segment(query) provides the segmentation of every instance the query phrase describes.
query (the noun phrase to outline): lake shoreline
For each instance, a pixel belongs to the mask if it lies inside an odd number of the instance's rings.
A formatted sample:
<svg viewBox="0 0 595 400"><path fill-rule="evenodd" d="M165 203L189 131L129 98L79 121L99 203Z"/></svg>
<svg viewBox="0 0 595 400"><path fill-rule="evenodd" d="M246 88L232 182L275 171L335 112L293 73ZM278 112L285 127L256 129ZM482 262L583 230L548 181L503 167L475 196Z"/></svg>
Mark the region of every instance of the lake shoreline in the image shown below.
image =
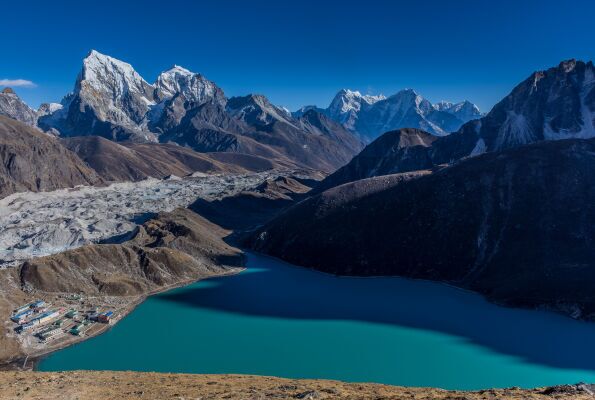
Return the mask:
<svg viewBox="0 0 595 400"><path fill-rule="evenodd" d="M140 296L133 296L137 299L134 300L122 310L120 315L109 324L99 325L99 329L94 329L90 335L86 335L82 337L73 337L69 340L56 346L48 346L47 350L35 352L23 355L13 360L0 363L0 371L36 371L41 361L52 354L59 351L81 343L105 333L113 328L126 317L130 315L134 310L150 297L156 295L175 289L190 285L199 281L234 275L240 273L246 269L245 267L231 267L224 273L200 279L193 279L179 282L163 287L158 288Z"/></svg>
<svg viewBox="0 0 595 400"><path fill-rule="evenodd" d="M489 302L479 294L438 282L395 277L367 279L339 279L333 275L292 265L270 257L247 252L247 267L242 273L220 279L208 279L152 297L137 310L124 326L98 338L94 343L83 343L74 351L67 349L48 357L38 370L51 371L84 369L154 371L164 373L258 374L289 378L334 379L350 382L364 381L406 386L427 386L463 390L516 386L527 388L581 381L595 381L595 368L583 342L595 334L595 326L549 312L501 307ZM97 355L97 348L119 349L113 356ZM459 359L467 360L460 373L450 364ZM148 355L144 349L153 343L168 343L168 346L154 348ZM427 361L432 363L434 373L427 375ZM487 370L499 370L498 375L490 374ZM462 373L470 375L463 380Z"/></svg>

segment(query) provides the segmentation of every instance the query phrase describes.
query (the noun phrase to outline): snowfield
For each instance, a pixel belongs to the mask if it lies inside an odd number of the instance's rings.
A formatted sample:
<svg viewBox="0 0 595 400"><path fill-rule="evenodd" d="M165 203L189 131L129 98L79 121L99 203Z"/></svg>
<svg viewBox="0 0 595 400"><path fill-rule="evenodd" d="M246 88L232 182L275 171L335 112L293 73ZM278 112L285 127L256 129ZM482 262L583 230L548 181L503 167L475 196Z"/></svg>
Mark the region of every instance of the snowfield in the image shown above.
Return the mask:
<svg viewBox="0 0 595 400"><path fill-rule="evenodd" d="M106 187L94 187L84 186L47 192L32 193L34 192L17 193L0 200L0 268L10 267L33 257L49 255L90 243L114 241L134 231L135 227L154 213L187 206L199 198L211 200L235 194L258 185L267 179L282 175L281 171L242 175L197 175L190 177L159 180L149 179L139 182L116 183Z"/></svg>

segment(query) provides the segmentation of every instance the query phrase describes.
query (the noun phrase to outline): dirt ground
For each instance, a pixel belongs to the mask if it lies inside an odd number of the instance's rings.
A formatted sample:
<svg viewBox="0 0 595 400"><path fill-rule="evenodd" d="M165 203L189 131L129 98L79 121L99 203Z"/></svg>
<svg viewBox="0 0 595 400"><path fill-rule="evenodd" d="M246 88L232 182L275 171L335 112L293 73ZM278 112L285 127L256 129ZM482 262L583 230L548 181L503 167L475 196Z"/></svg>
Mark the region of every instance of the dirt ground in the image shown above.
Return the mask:
<svg viewBox="0 0 595 400"><path fill-rule="evenodd" d="M235 399L239 400L262 399L411 399L439 400L513 399L593 399L590 388L573 385L550 388L523 390L517 388L471 392L460 392L426 388L410 388L373 384L345 383L336 381L318 380L301 380L239 375L203 375L100 371L42 372L5 371L0 373L0 399L183 399Z"/></svg>

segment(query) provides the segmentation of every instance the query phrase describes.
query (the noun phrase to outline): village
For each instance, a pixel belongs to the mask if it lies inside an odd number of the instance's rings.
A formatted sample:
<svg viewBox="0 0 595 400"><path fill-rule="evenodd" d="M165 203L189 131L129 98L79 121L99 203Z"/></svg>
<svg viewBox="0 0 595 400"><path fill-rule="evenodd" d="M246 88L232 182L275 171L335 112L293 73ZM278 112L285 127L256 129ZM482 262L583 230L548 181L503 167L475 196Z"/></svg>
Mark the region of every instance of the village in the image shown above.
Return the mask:
<svg viewBox="0 0 595 400"><path fill-rule="evenodd" d="M84 299L79 295L65 295L59 299L58 305L42 300L37 300L20 306L13 310L10 320L15 324L14 330L19 336L22 342L28 342L35 341L40 344L46 344L68 336L84 336L97 324L105 325L110 323L115 316L112 310L101 310L95 307L84 308Z"/></svg>

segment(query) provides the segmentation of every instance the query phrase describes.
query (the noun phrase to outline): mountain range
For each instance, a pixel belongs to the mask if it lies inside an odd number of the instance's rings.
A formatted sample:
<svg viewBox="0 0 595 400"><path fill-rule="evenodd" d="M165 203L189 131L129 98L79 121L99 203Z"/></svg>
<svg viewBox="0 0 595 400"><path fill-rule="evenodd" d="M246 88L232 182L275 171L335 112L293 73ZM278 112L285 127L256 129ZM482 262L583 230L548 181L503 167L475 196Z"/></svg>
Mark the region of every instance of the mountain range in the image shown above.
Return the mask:
<svg viewBox="0 0 595 400"><path fill-rule="evenodd" d="M389 97L361 95L358 91L342 90L337 94L328 108L305 107L294 114L273 104L263 95L251 94L246 96L227 98L222 89L202 75L176 65L161 73L153 83L148 83L130 64L92 50L83 61L81 70L75 81L74 90L59 103L44 103L35 111L21 101L11 89L5 89L0 95L0 113L63 138L77 136L100 136L117 142L172 143L201 152L231 152L263 157L282 165L305 167L331 172L348 162L368 142L387 130L403 127L416 127L437 135L444 135L456 129L465 122L481 115L477 107L468 102L432 104L412 90L403 90Z"/></svg>
<svg viewBox="0 0 595 400"><path fill-rule="evenodd" d="M161 73L152 85L143 79L131 65L96 51L91 51L83 61L83 65L75 83L74 91L62 100L61 106L39 117L37 124L42 130L55 132L62 137L83 136L101 136L117 142L173 143L201 152L233 152L265 157L283 164L331 171L348 161L363 147L361 141L343 126L324 116L309 114L296 118L286 111L272 104L262 95L227 98L221 88L203 76L176 65Z"/></svg>
<svg viewBox="0 0 595 400"><path fill-rule="evenodd" d="M298 117L308 110L315 110L342 124L347 129L356 133L367 142L373 140L385 132L401 128L415 128L423 130L437 136L444 136L459 129L465 123L471 120L479 118L483 115L477 106L468 101L456 103L444 101L434 104L421 96L412 89L406 89L388 97L381 95L374 96L368 95L363 95L358 91L344 89L339 91L326 109L322 109L315 106L305 106L293 114Z"/></svg>

